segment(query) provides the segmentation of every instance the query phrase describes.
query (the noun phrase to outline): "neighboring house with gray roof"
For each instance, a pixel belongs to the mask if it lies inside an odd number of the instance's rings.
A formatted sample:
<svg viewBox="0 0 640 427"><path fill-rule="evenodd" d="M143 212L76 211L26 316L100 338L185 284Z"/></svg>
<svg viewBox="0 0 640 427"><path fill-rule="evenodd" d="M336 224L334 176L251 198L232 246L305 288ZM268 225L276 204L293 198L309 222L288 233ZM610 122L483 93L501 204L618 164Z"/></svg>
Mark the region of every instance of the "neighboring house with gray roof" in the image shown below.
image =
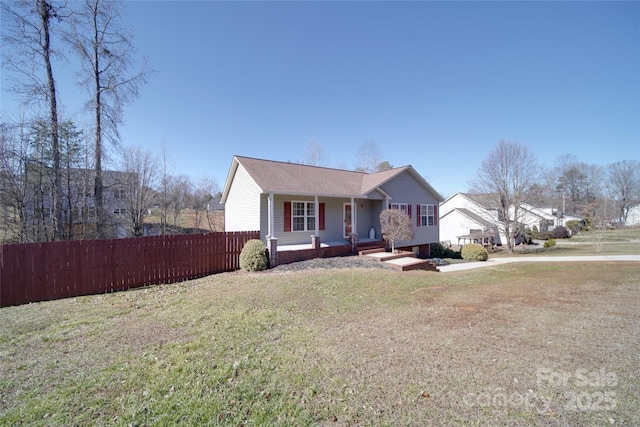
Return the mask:
<svg viewBox="0 0 640 427"><path fill-rule="evenodd" d="M504 229L505 215L500 213L498 195L489 193L462 193L458 192L446 199L440 206L440 237L442 241L460 245L475 241L488 243L487 241L500 245L505 242ZM564 225L563 221L579 217L562 216L559 220L556 212L540 208L524 203L519 204L517 223L524 228L531 228L535 227L540 231L549 231L560 225ZM507 215L513 224L515 213L512 205L508 208Z"/></svg>
<svg viewBox="0 0 640 427"><path fill-rule="evenodd" d="M475 241L500 244L506 240L499 230L500 219L495 195L489 194L463 193L458 192L446 199L440 206L440 235L441 241L459 245Z"/></svg>
<svg viewBox="0 0 640 427"><path fill-rule="evenodd" d="M260 230L261 239L268 244L276 239L279 250L286 246L311 244L312 240L327 244L381 239L380 215L383 210L391 208L403 210L412 218L414 238L411 242L402 242L400 246L418 249L422 255L428 255L429 244L439 242L438 207L443 198L411 165L375 173L369 173L234 156L224 188L221 201L225 208L225 231Z"/></svg>

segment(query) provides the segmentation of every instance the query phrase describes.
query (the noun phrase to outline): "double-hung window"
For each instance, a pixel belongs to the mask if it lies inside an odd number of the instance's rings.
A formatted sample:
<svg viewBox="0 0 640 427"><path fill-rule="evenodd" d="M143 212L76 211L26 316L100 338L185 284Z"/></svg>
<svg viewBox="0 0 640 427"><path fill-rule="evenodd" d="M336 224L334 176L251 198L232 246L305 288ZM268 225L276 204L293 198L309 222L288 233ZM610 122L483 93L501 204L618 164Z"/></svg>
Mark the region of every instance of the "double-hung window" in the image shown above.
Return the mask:
<svg viewBox="0 0 640 427"><path fill-rule="evenodd" d="M424 204L420 206L420 216L421 226L435 226L435 209L434 205L428 205Z"/></svg>
<svg viewBox="0 0 640 427"><path fill-rule="evenodd" d="M292 231L311 231L315 230L315 202L292 202Z"/></svg>
<svg viewBox="0 0 640 427"><path fill-rule="evenodd" d="M400 210L404 212L405 214L409 215L409 211L408 204L406 203L391 203L390 205L390 209Z"/></svg>

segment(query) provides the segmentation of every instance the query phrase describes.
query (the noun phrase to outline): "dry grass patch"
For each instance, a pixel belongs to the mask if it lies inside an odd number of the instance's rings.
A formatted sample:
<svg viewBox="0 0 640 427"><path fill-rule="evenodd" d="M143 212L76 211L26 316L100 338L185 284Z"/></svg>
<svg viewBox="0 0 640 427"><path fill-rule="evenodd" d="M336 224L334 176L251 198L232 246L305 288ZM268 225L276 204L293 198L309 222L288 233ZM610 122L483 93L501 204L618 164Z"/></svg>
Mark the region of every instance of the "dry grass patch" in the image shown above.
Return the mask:
<svg viewBox="0 0 640 427"><path fill-rule="evenodd" d="M640 326L638 263L509 264L459 273L405 272L360 269L279 273L227 273L180 284L0 309L0 424L68 425L72 424L297 425L555 425L632 425L640 423L638 363ZM582 374L592 377L601 372L617 377L615 383L582 382Z"/></svg>

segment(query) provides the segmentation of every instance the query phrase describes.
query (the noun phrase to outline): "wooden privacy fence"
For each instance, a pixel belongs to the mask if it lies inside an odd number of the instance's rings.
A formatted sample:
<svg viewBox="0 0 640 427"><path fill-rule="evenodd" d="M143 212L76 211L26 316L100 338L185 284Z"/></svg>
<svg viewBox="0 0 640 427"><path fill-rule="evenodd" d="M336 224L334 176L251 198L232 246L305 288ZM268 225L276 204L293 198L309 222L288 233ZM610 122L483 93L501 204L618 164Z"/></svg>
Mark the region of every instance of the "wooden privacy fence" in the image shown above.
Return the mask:
<svg viewBox="0 0 640 427"><path fill-rule="evenodd" d="M258 231L244 232L215 233L200 235L173 235L107 240L87 240L0 245L0 307L77 296L119 291L144 286L188 280L215 273L239 269L239 256L246 240L261 238Z"/></svg>

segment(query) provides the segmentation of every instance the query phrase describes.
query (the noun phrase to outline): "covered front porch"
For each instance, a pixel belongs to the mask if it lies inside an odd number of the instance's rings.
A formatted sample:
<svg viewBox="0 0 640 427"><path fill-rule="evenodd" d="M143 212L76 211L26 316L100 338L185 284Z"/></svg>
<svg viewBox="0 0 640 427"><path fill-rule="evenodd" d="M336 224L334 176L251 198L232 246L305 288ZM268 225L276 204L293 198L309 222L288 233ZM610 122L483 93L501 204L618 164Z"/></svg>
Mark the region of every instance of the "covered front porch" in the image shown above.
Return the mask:
<svg viewBox="0 0 640 427"><path fill-rule="evenodd" d="M385 244L384 240L374 239L362 239L365 240L354 245L348 240L339 240L321 243L314 246L315 243L309 244L283 245L277 245L269 247L269 260L272 267L278 265L318 258L324 258L342 256L350 256L359 254L363 250L377 249L384 250Z"/></svg>
<svg viewBox="0 0 640 427"><path fill-rule="evenodd" d="M276 248L278 252L292 251L297 251L315 249L315 248L311 242L310 243L300 244L284 245L280 245ZM377 239L363 238L365 239L359 239L357 243L356 242L356 247L373 246L380 246L384 247L385 244L383 240ZM350 246L352 245L350 241L346 239L341 240L326 242L319 242L319 247L324 248L344 246Z"/></svg>

